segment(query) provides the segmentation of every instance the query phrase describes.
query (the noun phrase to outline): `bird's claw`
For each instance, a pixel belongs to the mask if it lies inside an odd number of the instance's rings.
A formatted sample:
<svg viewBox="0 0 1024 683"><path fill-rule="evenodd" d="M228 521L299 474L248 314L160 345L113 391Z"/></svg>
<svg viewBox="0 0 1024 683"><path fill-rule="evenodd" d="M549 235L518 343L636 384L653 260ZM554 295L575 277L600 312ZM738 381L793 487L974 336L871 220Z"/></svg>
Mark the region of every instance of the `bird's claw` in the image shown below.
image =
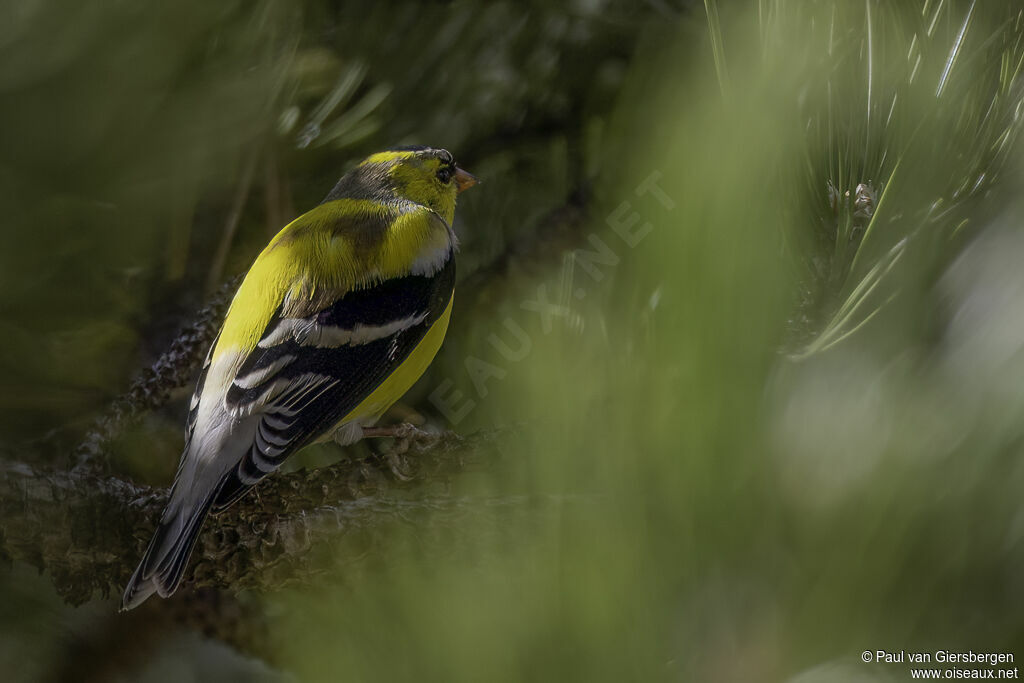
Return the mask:
<svg viewBox="0 0 1024 683"><path fill-rule="evenodd" d="M394 477L401 481L410 481L415 477L403 468L403 462L400 454L393 451L391 451L384 454L384 459Z"/></svg>
<svg viewBox="0 0 1024 683"><path fill-rule="evenodd" d="M364 428L364 437L388 437L394 439L394 445L383 454L385 461L394 476L401 481L409 481L414 477L403 467L408 453L422 450L441 441L454 440L462 440L455 432L447 431L439 434L425 431L408 422L386 427L372 427Z"/></svg>

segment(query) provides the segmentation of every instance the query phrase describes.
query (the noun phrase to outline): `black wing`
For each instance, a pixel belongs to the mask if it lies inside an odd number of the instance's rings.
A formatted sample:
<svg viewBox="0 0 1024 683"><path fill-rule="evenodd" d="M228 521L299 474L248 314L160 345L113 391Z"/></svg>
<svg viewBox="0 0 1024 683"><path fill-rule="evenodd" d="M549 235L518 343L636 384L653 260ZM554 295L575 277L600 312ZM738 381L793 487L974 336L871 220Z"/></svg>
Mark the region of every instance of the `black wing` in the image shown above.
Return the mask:
<svg viewBox="0 0 1024 683"><path fill-rule="evenodd" d="M455 271L454 257L443 268L432 276L410 275L346 294L334 304L306 318L273 317L260 341L240 367L226 397L227 407L237 415L261 415L253 444L236 469L227 475L213 504L213 511L220 511L242 496L249 488L278 467L293 452L324 435L380 385L409 355L447 306L454 287Z"/></svg>

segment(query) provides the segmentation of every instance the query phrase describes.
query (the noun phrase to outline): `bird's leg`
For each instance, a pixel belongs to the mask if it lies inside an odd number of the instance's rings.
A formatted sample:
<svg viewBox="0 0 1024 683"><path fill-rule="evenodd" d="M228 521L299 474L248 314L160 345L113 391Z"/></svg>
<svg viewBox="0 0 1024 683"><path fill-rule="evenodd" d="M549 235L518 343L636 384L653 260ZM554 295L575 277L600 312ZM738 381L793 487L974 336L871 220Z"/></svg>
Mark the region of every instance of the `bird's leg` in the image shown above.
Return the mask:
<svg viewBox="0 0 1024 683"><path fill-rule="evenodd" d="M363 427L363 434L364 438L374 438L389 437L397 439L420 439L432 436L429 432L422 430L410 423L406 422L400 424L381 427Z"/></svg>
<svg viewBox="0 0 1024 683"><path fill-rule="evenodd" d="M403 467L402 456L408 452L412 442L430 443L436 440L438 436L420 429L410 423L400 423L400 424L383 427L363 427L363 438L376 438L389 437L395 439L395 445L384 454L385 459L392 473L399 479L407 482L413 478Z"/></svg>

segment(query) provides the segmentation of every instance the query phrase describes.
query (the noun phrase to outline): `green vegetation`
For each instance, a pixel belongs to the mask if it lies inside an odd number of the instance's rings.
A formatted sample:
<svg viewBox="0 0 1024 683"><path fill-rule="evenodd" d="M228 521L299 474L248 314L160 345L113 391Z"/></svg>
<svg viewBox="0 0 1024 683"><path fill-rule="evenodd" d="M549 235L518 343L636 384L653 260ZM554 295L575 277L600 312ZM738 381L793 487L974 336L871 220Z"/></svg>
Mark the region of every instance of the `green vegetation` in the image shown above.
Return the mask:
<svg viewBox="0 0 1024 683"><path fill-rule="evenodd" d="M176 5L173 16L153 17L110 3L78 22L47 62L39 45L41 24L10 30L2 49L22 55L22 68L0 58L1 190L10 247L0 256L5 340L2 427L11 460L60 464L87 421L127 384L217 284L243 269L278 225L319 199L345 164L367 150L413 140L446 146L485 183L463 197L457 226L464 238L455 322L436 364L407 402L434 424L466 432L511 425L500 462L365 502L380 509L379 526L345 534L345 507L337 509L338 541L312 552L323 563L323 579L260 593L251 589L230 603L259 634L221 638L304 680L909 681L909 664L862 663L863 651L1024 652L1024 204L1018 139L1024 111L1024 12L1015 3L760 0L758 3L691 3L682 9L652 2L640 15L617 4L577 3L571 11L519 4L386 7L367 15L310 2L302 14L275 4L211 11L204 3ZM22 668L27 678L80 651L46 617L117 633L112 597L76 609L58 606L48 581L14 565L0 594L25 607L27 625L4 619L7 658L28 652L41 664ZM170 480L180 447L183 399L149 416L112 445L112 471L160 484ZM136 616L138 628L153 632L140 659L90 669L91 680L136 680L151 662L182 646L155 610ZM97 97L99 75L128 70ZM322 463L338 454L324 446L303 464ZM151 663L148 681L171 674Z"/></svg>

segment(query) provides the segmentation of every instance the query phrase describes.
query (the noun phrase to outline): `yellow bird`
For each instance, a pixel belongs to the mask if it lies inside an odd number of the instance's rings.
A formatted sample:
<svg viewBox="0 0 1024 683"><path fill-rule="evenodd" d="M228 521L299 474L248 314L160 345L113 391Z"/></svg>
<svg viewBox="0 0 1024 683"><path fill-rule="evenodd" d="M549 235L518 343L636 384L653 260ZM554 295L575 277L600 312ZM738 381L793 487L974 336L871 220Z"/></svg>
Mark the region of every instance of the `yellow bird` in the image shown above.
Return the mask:
<svg viewBox="0 0 1024 683"><path fill-rule="evenodd" d="M176 590L205 518L230 506L296 451L315 441L332 438L344 444L371 435L386 435L389 430L372 425L417 381L437 353L448 326L454 289L457 240L452 228L457 194L478 182L472 175L457 167L449 151L426 147L406 147L373 154L340 180L322 203L281 230L258 257L239 287L206 361L189 409L186 443L169 500L150 545L124 591L122 609L132 609L154 593L166 598Z"/></svg>

